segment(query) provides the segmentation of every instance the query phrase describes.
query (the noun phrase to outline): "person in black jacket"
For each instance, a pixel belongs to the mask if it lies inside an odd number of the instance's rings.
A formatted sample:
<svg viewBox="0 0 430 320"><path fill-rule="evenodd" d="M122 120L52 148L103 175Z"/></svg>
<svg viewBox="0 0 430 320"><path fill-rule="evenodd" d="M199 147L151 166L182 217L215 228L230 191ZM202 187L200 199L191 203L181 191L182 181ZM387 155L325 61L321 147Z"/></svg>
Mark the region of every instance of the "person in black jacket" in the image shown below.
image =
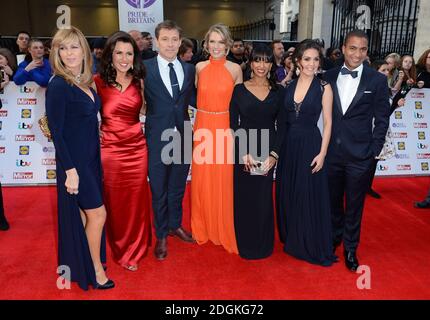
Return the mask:
<svg viewBox="0 0 430 320"><path fill-rule="evenodd" d="M1 183L0 184L0 231L5 231L9 229L9 225L4 214L3 198L2 194L2 190Z"/></svg>

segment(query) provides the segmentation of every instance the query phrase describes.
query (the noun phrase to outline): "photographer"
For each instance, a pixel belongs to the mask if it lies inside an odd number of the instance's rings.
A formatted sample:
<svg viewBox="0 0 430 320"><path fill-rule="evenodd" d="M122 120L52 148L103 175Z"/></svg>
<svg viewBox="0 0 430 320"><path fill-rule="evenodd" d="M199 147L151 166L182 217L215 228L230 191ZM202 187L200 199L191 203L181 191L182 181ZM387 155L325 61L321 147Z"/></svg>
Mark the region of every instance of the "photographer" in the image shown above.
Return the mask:
<svg viewBox="0 0 430 320"><path fill-rule="evenodd" d="M32 81L36 82L39 86L46 87L51 76L51 67L48 59L44 58L44 46L41 40L35 39L31 39L29 46L29 53L23 62L19 64L18 69L16 73L13 78L15 84L19 85L23 85L28 81Z"/></svg>

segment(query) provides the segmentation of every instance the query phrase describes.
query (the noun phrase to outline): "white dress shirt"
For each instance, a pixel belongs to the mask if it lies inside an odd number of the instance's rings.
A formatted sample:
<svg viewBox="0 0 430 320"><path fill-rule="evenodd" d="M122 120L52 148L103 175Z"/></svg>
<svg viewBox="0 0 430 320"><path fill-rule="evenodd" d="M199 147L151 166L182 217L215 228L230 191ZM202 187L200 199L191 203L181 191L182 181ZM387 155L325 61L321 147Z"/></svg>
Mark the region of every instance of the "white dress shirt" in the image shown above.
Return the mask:
<svg viewBox="0 0 430 320"><path fill-rule="evenodd" d="M170 72L169 61L163 58L159 55L157 55L157 60L160 73L163 82L170 94L173 98L173 93L171 84L170 79ZM173 61L172 60L174 70L175 70L179 85L180 90L181 90L183 85L184 79L184 71L180 62L177 58Z"/></svg>
<svg viewBox="0 0 430 320"><path fill-rule="evenodd" d="M355 69L350 71L358 71L358 76L354 79L350 74L342 75L340 72L337 81L337 86L341 103L343 114L345 114L349 107L353 99L357 92L363 70L363 63ZM347 68L344 63L343 67Z"/></svg>

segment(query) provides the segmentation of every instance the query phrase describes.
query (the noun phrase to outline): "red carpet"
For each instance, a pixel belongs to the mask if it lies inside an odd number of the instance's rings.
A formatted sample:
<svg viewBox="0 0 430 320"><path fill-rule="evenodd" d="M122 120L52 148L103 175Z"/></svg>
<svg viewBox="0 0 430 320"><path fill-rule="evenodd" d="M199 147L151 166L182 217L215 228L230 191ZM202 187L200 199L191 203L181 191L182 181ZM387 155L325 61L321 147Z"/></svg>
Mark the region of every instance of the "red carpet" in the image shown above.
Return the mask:
<svg viewBox="0 0 430 320"><path fill-rule="evenodd" d="M337 299L430 299L430 210L419 210L412 207L413 201L424 198L430 185L430 178L380 178L375 181L375 189L382 194L383 200L368 198L366 203L361 240L358 256L361 263L369 266L371 273L371 289L359 290L356 285L359 274L350 273L342 261L329 268L315 266L295 259L283 253L280 243L276 242L274 254L270 258L260 261L247 261L226 252L220 247L210 244L201 246L186 244L177 239L169 238L169 256L164 262L156 261L151 252L142 262L138 271L134 273L125 270L108 260L108 274L117 284L116 289L105 291L90 290L86 293L73 284L71 290L58 290L56 286L56 196L54 187L14 187L4 188L5 208L11 227L10 231L0 233L0 299ZM189 194L186 195L184 225L189 228Z"/></svg>

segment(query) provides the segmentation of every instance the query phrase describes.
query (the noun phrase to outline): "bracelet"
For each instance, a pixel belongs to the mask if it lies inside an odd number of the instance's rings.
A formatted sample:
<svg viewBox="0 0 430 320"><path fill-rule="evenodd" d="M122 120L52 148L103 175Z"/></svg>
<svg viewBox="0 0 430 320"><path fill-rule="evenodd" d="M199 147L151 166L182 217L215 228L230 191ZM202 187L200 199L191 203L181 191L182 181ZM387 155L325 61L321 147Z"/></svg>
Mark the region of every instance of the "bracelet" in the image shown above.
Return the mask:
<svg viewBox="0 0 430 320"><path fill-rule="evenodd" d="M270 152L270 156L271 156L277 160L278 160L279 157L277 153L273 151Z"/></svg>

